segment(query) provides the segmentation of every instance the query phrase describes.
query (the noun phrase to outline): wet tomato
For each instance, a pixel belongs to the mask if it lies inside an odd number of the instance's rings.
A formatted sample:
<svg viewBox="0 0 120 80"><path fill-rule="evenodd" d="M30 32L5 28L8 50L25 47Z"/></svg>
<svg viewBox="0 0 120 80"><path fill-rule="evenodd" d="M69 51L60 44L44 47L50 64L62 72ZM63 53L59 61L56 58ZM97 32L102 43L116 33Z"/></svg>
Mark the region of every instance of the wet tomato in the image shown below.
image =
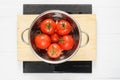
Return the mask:
<svg viewBox="0 0 120 80"><path fill-rule="evenodd" d="M50 45L48 49L47 53L50 58L54 58L55 59L59 57L60 57L60 56L62 53L60 46L56 43L54 43Z"/></svg>
<svg viewBox="0 0 120 80"><path fill-rule="evenodd" d="M51 35L51 41L54 42L58 42L59 40L59 35L55 33L56 34Z"/></svg>
<svg viewBox="0 0 120 80"><path fill-rule="evenodd" d="M60 20L57 25L56 27L57 31L58 34L61 35L65 35L69 34L71 30L71 26L69 22L65 20Z"/></svg>
<svg viewBox="0 0 120 80"><path fill-rule="evenodd" d="M55 20L49 19L44 19L46 20L42 21L40 25L39 24L40 29L43 33L50 34L48 35L54 34L56 25L57 24L53 21Z"/></svg>
<svg viewBox="0 0 120 80"><path fill-rule="evenodd" d="M59 43L58 43L63 50L69 50L73 48L74 44L74 40L72 36L70 35L66 35L64 36L59 39Z"/></svg>
<svg viewBox="0 0 120 80"><path fill-rule="evenodd" d="M45 34L40 34L36 35L34 39L36 47L40 49L44 49L49 48L47 47L51 44L51 40L49 36Z"/></svg>

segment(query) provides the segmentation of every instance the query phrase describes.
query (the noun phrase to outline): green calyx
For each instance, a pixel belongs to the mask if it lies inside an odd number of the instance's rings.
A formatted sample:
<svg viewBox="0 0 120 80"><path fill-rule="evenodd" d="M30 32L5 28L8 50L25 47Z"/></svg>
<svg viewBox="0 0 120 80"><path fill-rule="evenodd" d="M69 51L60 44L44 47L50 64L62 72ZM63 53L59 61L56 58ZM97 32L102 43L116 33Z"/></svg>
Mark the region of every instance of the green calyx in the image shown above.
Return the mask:
<svg viewBox="0 0 120 80"><path fill-rule="evenodd" d="M53 56L56 52L55 48L52 46L52 49L51 52Z"/></svg>
<svg viewBox="0 0 120 80"><path fill-rule="evenodd" d="M64 40L61 38L60 37L59 42L64 44Z"/></svg>
<svg viewBox="0 0 120 80"><path fill-rule="evenodd" d="M50 31L51 26L49 22L46 26Z"/></svg>
<svg viewBox="0 0 120 80"><path fill-rule="evenodd" d="M65 30L66 28L66 27L65 23L62 23L62 26Z"/></svg>

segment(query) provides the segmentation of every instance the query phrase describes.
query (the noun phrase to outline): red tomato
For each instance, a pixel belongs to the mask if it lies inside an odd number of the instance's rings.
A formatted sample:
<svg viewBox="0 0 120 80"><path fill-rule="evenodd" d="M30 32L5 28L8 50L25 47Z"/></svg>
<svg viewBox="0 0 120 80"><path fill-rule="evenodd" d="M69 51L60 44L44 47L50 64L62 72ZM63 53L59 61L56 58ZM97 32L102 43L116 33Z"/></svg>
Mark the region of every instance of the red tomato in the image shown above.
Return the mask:
<svg viewBox="0 0 120 80"><path fill-rule="evenodd" d="M51 35L51 41L54 42L58 42L59 41L59 37L58 34L54 33L56 34Z"/></svg>
<svg viewBox="0 0 120 80"><path fill-rule="evenodd" d="M40 49L44 49L49 48L47 47L51 44L51 40L49 36L45 34L40 34L36 35L34 40L35 42L36 47L38 47Z"/></svg>
<svg viewBox="0 0 120 80"><path fill-rule="evenodd" d="M60 56L62 53L61 49L59 45L55 43L54 43L50 45L48 49L47 53L50 58L55 58L53 59L60 57Z"/></svg>
<svg viewBox="0 0 120 80"><path fill-rule="evenodd" d="M69 50L73 48L74 44L74 38L73 40L72 36L68 35L67 35L63 36L63 37L59 39L59 43L58 43L63 50Z"/></svg>
<svg viewBox="0 0 120 80"><path fill-rule="evenodd" d="M44 33L52 35L50 34L54 34L55 30L56 24L52 19L44 19L46 20L42 21L40 25L39 24L40 30Z"/></svg>
<svg viewBox="0 0 120 80"><path fill-rule="evenodd" d="M69 34L71 30L71 26L69 22L65 20L63 20L59 21L59 23L57 25L56 30L57 28L57 33L60 35L65 35Z"/></svg>

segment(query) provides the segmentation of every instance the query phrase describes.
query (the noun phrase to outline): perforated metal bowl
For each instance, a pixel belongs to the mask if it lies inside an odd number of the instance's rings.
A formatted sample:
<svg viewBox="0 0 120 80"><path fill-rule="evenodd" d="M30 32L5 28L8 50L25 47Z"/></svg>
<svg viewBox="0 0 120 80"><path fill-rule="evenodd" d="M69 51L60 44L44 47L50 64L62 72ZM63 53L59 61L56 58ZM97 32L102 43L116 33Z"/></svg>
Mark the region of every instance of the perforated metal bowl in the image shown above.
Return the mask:
<svg viewBox="0 0 120 80"><path fill-rule="evenodd" d="M23 41L24 42L29 45L30 45L31 48L34 54L41 60L45 62L53 64L57 64L65 62L74 56L77 52L80 47L82 47L81 45L82 37L82 33L86 34L87 38L87 40L85 44L83 46L87 45L88 41L89 43L89 38L88 34L82 31L81 30L79 25L75 19L73 18L67 13L63 11L59 10L48 10L50 11L46 11L40 14L32 23L30 27L30 28L24 30L22 33L21 37ZM57 59L53 59L49 57L48 58L47 51L45 50L43 50L36 47L34 41L34 37L37 33L38 35L40 31L38 25L44 20L48 18L52 18L53 20L58 21L62 19L66 20L70 23L72 27L72 31L70 33L74 39L75 43L73 48L71 50L65 51L64 49L63 54L64 55L62 55L58 58ZM27 30L29 30L28 37L29 42L26 42L23 37L24 33Z"/></svg>

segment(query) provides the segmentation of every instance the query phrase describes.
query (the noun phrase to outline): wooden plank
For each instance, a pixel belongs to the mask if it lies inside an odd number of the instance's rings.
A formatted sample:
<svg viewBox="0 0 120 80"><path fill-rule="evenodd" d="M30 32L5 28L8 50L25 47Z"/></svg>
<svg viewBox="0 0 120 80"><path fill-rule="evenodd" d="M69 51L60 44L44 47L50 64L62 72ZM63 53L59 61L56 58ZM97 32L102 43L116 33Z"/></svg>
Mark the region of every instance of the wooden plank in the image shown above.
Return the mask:
<svg viewBox="0 0 120 80"><path fill-rule="evenodd" d="M74 61L84 61L95 60L96 58L96 15L94 14L90 15L92 14L71 14L72 18L73 16L79 24L81 28L81 30L87 32L89 35L90 39L88 44L84 47L79 49L79 50L76 55L72 58L69 60ZM41 60L37 58L32 51L29 45L26 44L22 42L21 38L21 34L24 29L25 31L25 29L30 27L30 26L33 21L38 15L18 15L17 28L17 35L18 51L18 61L39 61ZM84 35L82 35L82 44L84 44L86 40L86 36ZM28 32L26 32L24 36L26 41L28 41Z"/></svg>

